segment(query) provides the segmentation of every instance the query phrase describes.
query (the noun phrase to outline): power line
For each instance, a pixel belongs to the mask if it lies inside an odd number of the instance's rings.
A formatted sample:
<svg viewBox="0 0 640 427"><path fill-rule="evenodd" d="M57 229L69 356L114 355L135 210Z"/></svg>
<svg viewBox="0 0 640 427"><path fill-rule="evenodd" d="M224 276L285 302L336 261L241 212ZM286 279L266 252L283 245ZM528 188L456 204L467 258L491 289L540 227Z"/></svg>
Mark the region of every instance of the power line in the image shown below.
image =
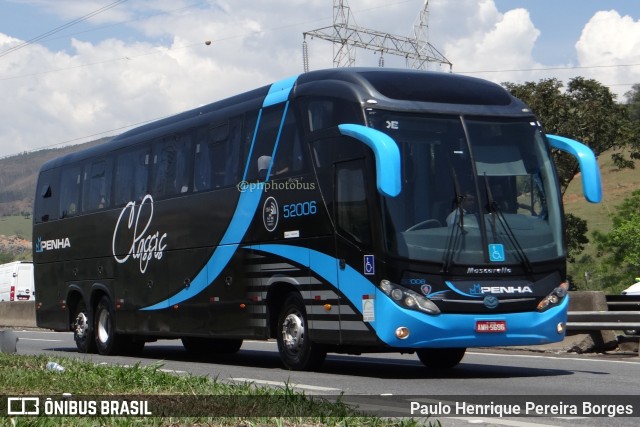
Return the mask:
<svg viewBox="0 0 640 427"><path fill-rule="evenodd" d="M128 0L118 0L94 11L82 16L31 39L5 50L0 53L0 58L23 48L48 37L63 30L86 20L101 13L102 13L127 1Z"/></svg>
<svg viewBox="0 0 640 427"><path fill-rule="evenodd" d="M490 70L457 71L458 73L465 74L495 73L506 72L519 72L542 71L567 70L582 69L612 68L623 67L631 67L640 66L640 63L636 64L622 64L604 65L582 66L565 66L545 67L514 69Z"/></svg>

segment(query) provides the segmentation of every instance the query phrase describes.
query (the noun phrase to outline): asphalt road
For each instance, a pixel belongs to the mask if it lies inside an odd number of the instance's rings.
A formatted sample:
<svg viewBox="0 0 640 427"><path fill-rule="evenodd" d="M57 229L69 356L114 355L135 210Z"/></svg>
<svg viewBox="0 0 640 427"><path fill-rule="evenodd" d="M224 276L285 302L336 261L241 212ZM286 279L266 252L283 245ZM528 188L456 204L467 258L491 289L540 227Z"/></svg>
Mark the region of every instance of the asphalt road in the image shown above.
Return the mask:
<svg viewBox="0 0 640 427"><path fill-rule="evenodd" d="M143 353L137 357L87 355L77 354L71 333L36 331L15 331L19 338L18 354L50 354L59 357L72 357L102 363L129 365L139 362L144 365L161 362L166 370L210 377L229 382L249 382L259 385L282 387L286 383L307 394L324 395L344 395L350 401L356 401L362 410L380 409L385 416L411 416L411 406L415 405L414 417L418 417L423 410L432 411L433 405L453 409L450 414L436 417L445 427L470 425L532 427L551 426L637 426L640 421L640 357L634 354L576 355L538 353L529 351L469 350L459 366L447 372L436 372L425 369L415 355L383 354L357 356L343 355L329 355L321 370L314 372L297 372L285 370L280 363L275 342L246 341L236 355L212 358L192 356L185 351L179 341L160 341L147 344ZM577 417L565 412L553 414L553 407L543 410L545 417L500 417L496 414L503 408L530 401L534 404L601 404L612 405L629 399L633 404L634 417ZM475 404L474 397L482 405L489 404L489 413L469 414L454 405Z"/></svg>

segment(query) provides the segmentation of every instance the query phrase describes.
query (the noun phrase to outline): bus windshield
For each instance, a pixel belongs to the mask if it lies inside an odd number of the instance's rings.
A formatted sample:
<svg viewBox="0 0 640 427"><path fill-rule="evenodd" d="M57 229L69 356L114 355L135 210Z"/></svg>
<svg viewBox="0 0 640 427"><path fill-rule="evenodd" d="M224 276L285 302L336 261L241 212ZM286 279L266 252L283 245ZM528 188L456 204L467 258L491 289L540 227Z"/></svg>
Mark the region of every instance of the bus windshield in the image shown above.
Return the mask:
<svg viewBox="0 0 640 427"><path fill-rule="evenodd" d="M489 265L493 267L510 264L521 264L528 271L532 262L555 259L564 256L561 227L561 210L557 183L541 129L534 118L468 117L412 114L370 110L369 124L392 137L400 147L402 167L402 192L396 197L382 197L387 249L390 255L415 260L443 263L445 271L452 265Z"/></svg>

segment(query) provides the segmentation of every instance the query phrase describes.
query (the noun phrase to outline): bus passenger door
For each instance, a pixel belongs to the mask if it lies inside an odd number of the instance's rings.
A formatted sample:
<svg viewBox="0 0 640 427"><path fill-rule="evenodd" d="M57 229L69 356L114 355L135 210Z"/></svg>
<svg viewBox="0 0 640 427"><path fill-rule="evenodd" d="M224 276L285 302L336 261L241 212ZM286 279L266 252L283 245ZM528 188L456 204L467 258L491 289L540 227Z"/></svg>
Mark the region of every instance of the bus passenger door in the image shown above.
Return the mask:
<svg viewBox="0 0 640 427"><path fill-rule="evenodd" d="M378 274L372 248L375 240L371 220L371 212L374 207L375 183L367 169L367 149L363 143L354 138L339 135L329 130L322 137L312 142L312 154L323 199L330 215L335 229L330 256L335 258L337 275L330 281L337 286L339 297L339 322L334 331L326 331L334 339L340 339L341 344L367 344L375 341L375 334L371 333L372 329L364 321L362 313L363 297L374 294L372 282ZM368 261L369 270L365 271L365 260Z"/></svg>
<svg viewBox="0 0 640 427"><path fill-rule="evenodd" d="M366 174L365 159L361 158L334 163L334 190L335 194L334 215L336 230L336 257L338 261L338 282L340 291L346 298L340 306L340 326L343 344L363 344L376 342L375 334L370 334L367 322L374 320L373 304L369 306L371 310L365 309L367 299L373 300L375 294L368 280L376 280L376 261L372 249L374 240L372 232L372 194L375 194L375 188Z"/></svg>

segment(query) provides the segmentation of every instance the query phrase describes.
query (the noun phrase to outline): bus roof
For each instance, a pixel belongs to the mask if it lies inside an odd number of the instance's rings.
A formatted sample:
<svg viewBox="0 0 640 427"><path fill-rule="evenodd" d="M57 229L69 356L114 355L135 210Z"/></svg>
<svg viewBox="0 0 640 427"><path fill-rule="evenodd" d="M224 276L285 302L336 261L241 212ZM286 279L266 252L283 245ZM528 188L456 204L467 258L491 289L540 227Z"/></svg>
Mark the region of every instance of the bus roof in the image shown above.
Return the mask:
<svg viewBox="0 0 640 427"><path fill-rule="evenodd" d="M401 69L363 68L335 68L304 73L298 77L289 98L311 95L331 96L365 104L375 103L378 108L391 108L408 111L426 111L458 114L528 116L532 115L527 106L499 85L482 79L448 73ZM124 147L146 138L152 138L157 134L163 134L204 123L216 112L230 108L239 112L259 108L269 91L269 85L149 123L126 132L103 144L47 162L42 169L46 170L63 164L81 160Z"/></svg>

